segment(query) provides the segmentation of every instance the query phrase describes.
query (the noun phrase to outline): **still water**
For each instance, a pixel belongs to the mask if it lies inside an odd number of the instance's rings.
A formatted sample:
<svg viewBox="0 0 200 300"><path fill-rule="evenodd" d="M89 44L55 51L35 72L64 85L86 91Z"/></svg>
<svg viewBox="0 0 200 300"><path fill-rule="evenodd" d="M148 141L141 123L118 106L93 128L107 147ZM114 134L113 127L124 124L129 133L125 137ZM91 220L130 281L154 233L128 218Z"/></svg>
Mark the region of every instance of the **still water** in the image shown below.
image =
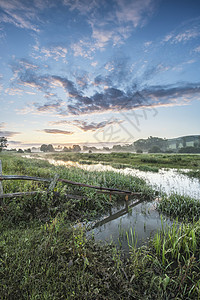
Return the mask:
<svg viewBox="0 0 200 300"><path fill-rule="evenodd" d="M166 217L161 220L161 216L156 209L156 206L158 199L152 202L142 202L135 200L129 200L128 205L124 202L113 207L107 215L93 224L91 229L86 233L89 238L92 234L96 241L109 242L113 241L117 246L122 248L124 252L128 252L129 247L127 240L127 233L130 241L131 237L130 231L134 232L137 239L137 245L138 247L146 243L153 237L157 230L162 228L162 226L171 225L172 221ZM124 169L116 169L110 166L99 164L89 165L85 165L74 162L67 162L56 160L48 159L49 163L56 165L74 166L89 171L112 171L124 174L125 175L137 176L144 179L147 183L157 190L158 190L161 196L163 192L169 195L174 192L182 195L186 195L200 200L200 181L197 179L192 179L185 175L180 174L177 170L173 169L166 170L162 169L157 173L140 171L135 169L128 168Z"/></svg>
<svg viewBox="0 0 200 300"><path fill-rule="evenodd" d="M146 172L135 169L128 168L122 169L117 169L107 165L98 164L90 165L79 164L78 162L73 162L69 161L65 162L60 160L47 159L51 164L58 165L72 166L83 169L89 171L112 171L126 175L136 176L144 179L147 183L160 192L160 194L165 193L169 195L172 193L177 193L183 195L189 196L193 198L200 199L200 182L198 179L189 177L180 173L177 169L160 169L159 172ZM188 170L183 170L186 171Z"/></svg>

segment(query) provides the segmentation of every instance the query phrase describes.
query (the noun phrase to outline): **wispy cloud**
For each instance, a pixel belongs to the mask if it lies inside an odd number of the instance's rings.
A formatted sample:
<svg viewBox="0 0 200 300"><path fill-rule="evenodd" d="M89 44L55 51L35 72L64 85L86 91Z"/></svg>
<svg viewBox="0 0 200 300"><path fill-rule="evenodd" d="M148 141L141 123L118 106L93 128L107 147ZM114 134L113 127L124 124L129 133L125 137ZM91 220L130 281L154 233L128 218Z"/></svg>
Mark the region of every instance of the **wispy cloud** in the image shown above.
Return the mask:
<svg viewBox="0 0 200 300"><path fill-rule="evenodd" d="M99 1L93 0L88 4L88 0L75 0L77 1L71 0L62 0L64 5L70 7L70 10L78 10L80 14L84 14L83 15L87 14L91 11L93 11L99 7L100 7L101 3Z"/></svg>
<svg viewBox="0 0 200 300"><path fill-rule="evenodd" d="M62 59L66 64L67 62L66 57L68 52L67 48L61 45L52 45L48 47L41 47L39 46L39 42L37 41L33 48L34 51L33 56L36 59L44 59L46 60L50 58L54 59L55 61L59 61L59 59Z"/></svg>
<svg viewBox="0 0 200 300"><path fill-rule="evenodd" d="M200 32L198 30L194 29L192 30L188 30L184 31L186 32L180 33L177 35L173 37L171 42L173 43L186 42L192 39L196 38L200 36Z"/></svg>
<svg viewBox="0 0 200 300"><path fill-rule="evenodd" d="M68 135L72 135L74 132L62 130L56 129L44 129L43 132L53 134L61 134Z"/></svg>
<svg viewBox="0 0 200 300"><path fill-rule="evenodd" d="M132 23L134 27L143 26L147 21L149 17L153 14L155 7L155 1L149 0L142 0L144 1L137 0L133 1L127 0L117 0L118 7L117 8L116 15L119 21L122 22L130 22Z"/></svg>
<svg viewBox="0 0 200 300"><path fill-rule="evenodd" d="M23 91L22 89L16 88L7 88L5 91L5 93L13 96L16 95L22 95Z"/></svg>
<svg viewBox="0 0 200 300"><path fill-rule="evenodd" d="M156 0L142 0L144 1L136 0L127 0L103 1L104 2L96 1L91 1L89 6L87 1L76 1L64 0L65 5L67 5L73 10L78 10L80 14L85 15L88 24L91 25L93 42L88 43L88 40L81 40L80 42L76 43L71 46L74 52L75 56L81 56L87 58L91 58L92 54L97 50L104 50L107 45L110 44L116 46L123 44L126 39L130 36L132 31L139 27L144 26L152 15L156 8ZM89 12L92 11L92 14ZM89 43L90 45L88 48Z"/></svg>
<svg viewBox="0 0 200 300"><path fill-rule="evenodd" d="M57 111L58 112L61 108L62 106L61 101L58 101L54 103L47 103L43 105L42 105L38 103L34 103L34 107L36 107L37 111L42 113L44 112L48 113Z"/></svg>
<svg viewBox="0 0 200 300"><path fill-rule="evenodd" d="M16 1L10 0L1 0L0 3L1 13L0 11L1 22L4 23L9 23L15 25L16 27L33 30L33 31L38 32L39 30L36 24L34 24L34 19L38 21L37 16L37 8L31 3L32 5L23 1L19 0L14 0Z"/></svg>
<svg viewBox="0 0 200 300"><path fill-rule="evenodd" d="M193 51L199 53L200 53L200 46L196 47Z"/></svg>
<svg viewBox="0 0 200 300"><path fill-rule="evenodd" d="M48 101L42 104L39 101L32 104L37 113L46 113L53 112L59 115L78 115L90 113L97 113L101 112L126 110L156 105L171 104L175 104L179 101L183 101L184 98L191 99L200 95L200 88L198 83L194 84L190 83L175 84L172 86L167 85L157 86L149 86L145 85L146 81L153 76L167 71L169 67L163 64L159 64L152 68L147 69L143 74L141 80L142 84L138 85L135 83L129 70L129 61L126 57L120 58L118 57L109 62L110 66L108 69L105 64L106 75L97 75L93 80L93 85L88 84L89 80L87 73L82 76L74 74L74 79L70 79L66 76L62 76L49 74L41 75L39 70L31 65L28 69L26 64L19 67L16 80L20 87L27 86L36 88L44 93ZM59 97L53 92L56 87L60 87L64 90L66 97ZM191 64L195 60L189 60L183 64Z"/></svg>
<svg viewBox="0 0 200 300"><path fill-rule="evenodd" d="M20 134L20 132L10 131L0 131L0 136L3 137L11 137L17 134Z"/></svg>
<svg viewBox="0 0 200 300"><path fill-rule="evenodd" d="M93 59L93 56L96 49L96 46L90 41L88 39L84 40L81 39L79 42L73 43L71 44L71 48L73 52L75 57L79 57L78 56L90 59Z"/></svg>
<svg viewBox="0 0 200 300"><path fill-rule="evenodd" d="M148 80L154 77L154 76L160 74L158 73L162 73L167 71L171 68L168 66L166 66L160 63L160 64L157 65L152 67L147 68L144 72L142 76L143 80Z"/></svg>
<svg viewBox="0 0 200 300"><path fill-rule="evenodd" d="M3 130L5 129L7 124L4 122L0 122L0 137L11 137L17 134L20 134L20 132L11 131Z"/></svg>
<svg viewBox="0 0 200 300"><path fill-rule="evenodd" d="M126 92L115 88L109 88L104 91L104 93L95 93L91 98L91 105L87 105L82 101L78 101L73 105L67 106L70 113L74 114L93 113L109 111L115 111L115 112L123 110L127 111L132 109L139 108L155 106L160 106L168 104L176 105L182 101L190 101L196 97L200 96L200 85L188 83L189 84L185 84L177 86L151 86L145 89L141 90L130 89Z"/></svg>
<svg viewBox="0 0 200 300"><path fill-rule="evenodd" d="M62 120L54 122L50 122L51 125L72 125L84 131L84 132L89 131L97 131L95 130L104 128L109 125L115 125L123 122L122 120L116 119L111 119L113 120L105 121L107 120L100 122L90 122L90 123L85 121L79 120L74 120L70 121L66 120Z"/></svg>
<svg viewBox="0 0 200 300"><path fill-rule="evenodd" d="M0 122L0 129L5 128L5 124L6 126L5 122Z"/></svg>
<svg viewBox="0 0 200 300"><path fill-rule="evenodd" d="M192 20L184 24L165 36L162 41L162 43L168 43L168 42L172 44L185 43L191 40L198 38L200 35L200 27L199 18Z"/></svg>

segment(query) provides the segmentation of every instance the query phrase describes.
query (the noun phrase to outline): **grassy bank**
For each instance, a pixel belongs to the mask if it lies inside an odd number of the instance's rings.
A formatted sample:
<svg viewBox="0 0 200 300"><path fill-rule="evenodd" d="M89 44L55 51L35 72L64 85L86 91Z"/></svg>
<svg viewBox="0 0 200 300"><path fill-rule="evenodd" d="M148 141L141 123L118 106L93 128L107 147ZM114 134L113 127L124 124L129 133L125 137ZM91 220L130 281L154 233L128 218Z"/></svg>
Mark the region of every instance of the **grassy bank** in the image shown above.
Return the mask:
<svg viewBox="0 0 200 300"><path fill-rule="evenodd" d="M182 221L189 222L198 221L200 218L200 203L199 199L194 199L188 196L183 196L176 194L172 194L169 196L163 196L160 202L158 202L157 208L163 213L168 216L170 217L177 218Z"/></svg>
<svg viewBox="0 0 200 300"><path fill-rule="evenodd" d="M0 299L141 299L200 299L200 225L199 221L194 221L193 216L198 216L199 210L194 210L196 203L188 210L191 200L185 201L185 208L173 214L168 208L174 203L174 210L181 205L181 200L163 198L163 206L161 210L169 215L180 216L189 210L191 223L185 224L174 223L173 228L166 228L157 233L151 243L146 247L136 249L134 241L129 240L130 254L129 258L124 258L122 252L118 251L114 245L101 246L92 239L87 240L84 227L75 221L91 220L95 218L106 210L117 201L121 201L119 197L113 196L111 202L107 195L99 194L84 187L76 187L59 183L54 192L48 195L10 199L4 199L3 204L0 208ZM142 196L146 199L153 199L156 193L141 179L110 172L87 172L80 169L51 166L48 162L1 154L4 175L9 174L29 175L52 178L56 172L62 178L85 183L142 192ZM5 181L3 185L5 193L11 192L47 189L45 184L17 181ZM64 198L65 193L83 196L80 200Z"/></svg>
<svg viewBox="0 0 200 300"><path fill-rule="evenodd" d="M183 172L182 170L182 174L189 176L191 178L196 178L200 180L200 169L196 170L191 170L187 172Z"/></svg>
<svg viewBox="0 0 200 300"><path fill-rule="evenodd" d="M66 216L71 220L82 220L94 217L103 213L114 203L123 199L122 196L112 195L111 201L109 195L101 194L90 188L64 184L58 182L53 194L49 195L37 195L29 197L12 199L3 199L4 209L3 215L9 223L11 218L15 218L17 223L21 220L25 222L34 218L44 220L56 216L58 212L65 212ZM3 175L10 174L36 176L47 178L53 178L56 172L61 178L92 185L133 191L134 192L141 192L141 198L152 200L156 193L143 180L136 177L127 176L113 172L88 172L74 167L54 166L43 160L25 159L20 156L2 155ZM47 190L49 184L47 185L31 181L20 181L3 181L4 193L24 192L36 190ZM81 199L66 199L64 194L78 195Z"/></svg>
<svg viewBox="0 0 200 300"><path fill-rule="evenodd" d="M82 162L87 163L94 163L103 162L118 168L122 167L128 167L140 169L146 171L152 171L157 172L159 168L167 168L188 169L199 170L200 166L200 155L176 154L146 154L124 153L90 153L92 154L86 153L52 153L50 154L46 154L46 156L57 160Z"/></svg>

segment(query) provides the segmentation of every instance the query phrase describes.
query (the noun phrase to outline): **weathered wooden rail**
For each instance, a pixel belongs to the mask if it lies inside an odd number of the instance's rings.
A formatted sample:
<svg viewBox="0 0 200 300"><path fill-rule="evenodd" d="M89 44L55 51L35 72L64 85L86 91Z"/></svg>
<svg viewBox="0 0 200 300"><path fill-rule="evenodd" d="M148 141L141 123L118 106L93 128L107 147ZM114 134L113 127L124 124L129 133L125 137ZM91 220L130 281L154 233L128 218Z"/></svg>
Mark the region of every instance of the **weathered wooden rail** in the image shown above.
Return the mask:
<svg viewBox="0 0 200 300"><path fill-rule="evenodd" d="M55 174L54 178L45 178L29 176L19 175L2 175L2 164L0 159L0 199L5 198L11 198L24 196L33 195L41 193L47 193L53 191L58 181L66 184L70 184L78 186L83 187L91 188L97 190L97 193L102 193L109 194L111 199L111 195L116 194L121 195L125 195L125 200L128 200L128 197L134 195L140 195L141 193L132 192L130 191L104 187L100 186L96 186L73 181L65 179L61 179L58 174ZM45 191L41 191L21 192L5 194L3 193L3 189L2 182L5 180L29 180L49 183L49 188ZM65 194L66 198L77 199L83 199L84 197L82 196L69 194Z"/></svg>

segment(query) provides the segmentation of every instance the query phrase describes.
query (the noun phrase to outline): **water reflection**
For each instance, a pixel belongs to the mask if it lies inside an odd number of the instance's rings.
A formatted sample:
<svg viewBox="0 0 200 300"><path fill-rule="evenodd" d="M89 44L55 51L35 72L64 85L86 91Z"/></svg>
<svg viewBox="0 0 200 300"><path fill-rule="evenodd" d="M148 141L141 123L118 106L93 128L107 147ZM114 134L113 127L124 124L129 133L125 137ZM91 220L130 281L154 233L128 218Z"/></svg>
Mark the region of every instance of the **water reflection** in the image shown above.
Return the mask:
<svg viewBox="0 0 200 300"><path fill-rule="evenodd" d="M137 201L130 204L128 208L126 207L126 203L120 204L122 205L118 207L116 212L116 206L113 210L111 214L100 221L88 232L88 236L93 235L96 241L105 241L109 242L112 241L124 250L124 252L128 252L129 248L127 240L127 232L129 235L129 240L131 240L130 231L131 227L133 233L135 231L137 239L137 247L138 247L144 244L152 237L153 237L157 230L160 229L167 224L172 226L172 222L169 218L165 218L161 222L161 216L155 208L156 204L155 202L145 202Z"/></svg>
<svg viewBox="0 0 200 300"><path fill-rule="evenodd" d="M83 169L89 171L112 171L126 175L137 176L145 180L148 184L152 186L161 193L166 193L169 195L172 193L177 193L181 195L185 195L189 196L193 198L200 199L200 181L195 178L191 178L185 175L180 173L175 169L160 169L158 173L150 172L146 172L135 169L128 168L122 169L116 169L108 165L97 164L91 165L84 165L77 162L68 161L66 162L58 160L48 159L49 163L56 165L72 166Z"/></svg>
<svg viewBox="0 0 200 300"><path fill-rule="evenodd" d="M127 236L126 232L130 233L130 227L133 233L135 231L137 238L137 246L140 246L148 241L154 235L156 231L164 226L173 224L169 218L164 218L162 223L160 213L156 209L156 201L150 202L143 201L142 204L139 200L135 202L129 202L129 206L124 202L111 208L110 214L99 221L95 225L88 233L88 237L93 233L95 240L102 241L112 241L119 245L126 252L128 252ZM89 171L114 171L126 175L137 176L144 179L148 184L152 186L162 194L163 192L170 194L173 192L183 195L187 195L200 200L200 181L197 179L192 179L185 175L180 174L177 170L173 169L166 170L162 169L157 173L140 171L135 169L125 168L127 169L116 169L110 166L101 164L87 165L80 164L77 162L67 161L67 162L51 159L47 159L49 163L56 165L69 166L77 167Z"/></svg>

